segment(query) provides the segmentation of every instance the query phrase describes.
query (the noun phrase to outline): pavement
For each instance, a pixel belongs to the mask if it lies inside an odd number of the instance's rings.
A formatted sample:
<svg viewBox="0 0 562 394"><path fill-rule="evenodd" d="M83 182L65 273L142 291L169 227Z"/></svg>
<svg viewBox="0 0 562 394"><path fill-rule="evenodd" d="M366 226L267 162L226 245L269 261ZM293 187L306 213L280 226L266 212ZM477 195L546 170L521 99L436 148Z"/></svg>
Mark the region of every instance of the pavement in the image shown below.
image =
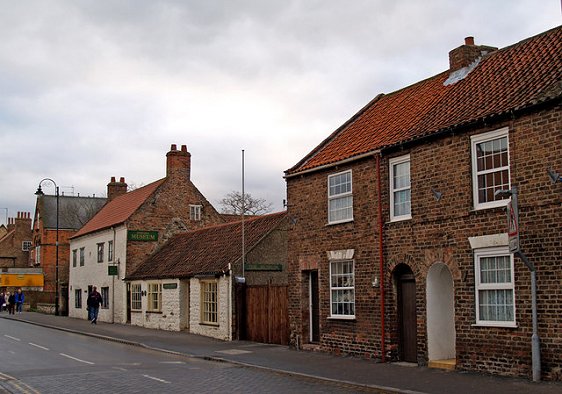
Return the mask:
<svg viewBox="0 0 562 394"><path fill-rule="evenodd" d="M366 360L354 357L338 356L321 352L295 350L285 346L243 341L226 342L185 332L174 332L150 329L128 325L99 322L94 326L87 320L29 312L13 315L2 312L0 318L16 320L21 322L122 343L191 358L199 358L219 362L227 362L245 367L271 371L277 373L300 376L349 385L352 391L370 391L388 393L453 393L457 394L472 393L492 394L533 393L562 394L562 382L534 382L530 380L456 371L447 371L401 363L380 363L373 360Z"/></svg>

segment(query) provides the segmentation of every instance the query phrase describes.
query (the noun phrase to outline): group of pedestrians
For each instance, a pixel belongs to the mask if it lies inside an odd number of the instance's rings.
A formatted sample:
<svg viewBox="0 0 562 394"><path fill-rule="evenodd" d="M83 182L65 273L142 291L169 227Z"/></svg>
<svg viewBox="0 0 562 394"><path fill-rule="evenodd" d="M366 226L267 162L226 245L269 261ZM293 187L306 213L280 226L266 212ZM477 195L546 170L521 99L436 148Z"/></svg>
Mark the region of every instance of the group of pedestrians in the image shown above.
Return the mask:
<svg viewBox="0 0 562 394"><path fill-rule="evenodd" d="M24 293L22 291L20 287L15 293L5 292L7 293L1 292L0 295L0 311L4 311L7 310L9 314L14 314L16 313L21 314L23 310L23 306L25 299Z"/></svg>

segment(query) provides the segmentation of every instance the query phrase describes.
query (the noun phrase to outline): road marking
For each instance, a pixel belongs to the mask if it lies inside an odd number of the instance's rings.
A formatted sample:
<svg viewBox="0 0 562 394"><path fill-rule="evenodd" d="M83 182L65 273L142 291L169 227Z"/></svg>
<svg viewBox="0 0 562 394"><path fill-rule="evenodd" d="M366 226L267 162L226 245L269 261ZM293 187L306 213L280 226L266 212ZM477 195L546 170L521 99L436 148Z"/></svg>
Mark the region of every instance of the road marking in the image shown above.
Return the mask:
<svg viewBox="0 0 562 394"><path fill-rule="evenodd" d="M4 336L13 340L20 341L21 341L21 339L5 334L4 335Z"/></svg>
<svg viewBox="0 0 562 394"><path fill-rule="evenodd" d="M114 369L119 370L125 372L127 371L127 369L119 367L111 367Z"/></svg>
<svg viewBox="0 0 562 394"><path fill-rule="evenodd" d="M44 347L40 345L39 345L29 342L28 344L35 347L48 351L51 349Z"/></svg>
<svg viewBox="0 0 562 394"><path fill-rule="evenodd" d="M145 377L159 382L168 384L171 383L171 382L161 379L148 375L142 375Z"/></svg>
<svg viewBox="0 0 562 394"><path fill-rule="evenodd" d="M69 355L63 354L64 353L59 353L60 355L76 361L92 365L95 363L87 361L76 358Z"/></svg>
<svg viewBox="0 0 562 394"><path fill-rule="evenodd" d="M185 364L185 362L181 361L161 361L158 363L163 364Z"/></svg>
<svg viewBox="0 0 562 394"><path fill-rule="evenodd" d="M0 372L0 381L12 380L16 379L15 378L7 374Z"/></svg>
<svg viewBox="0 0 562 394"><path fill-rule="evenodd" d="M40 392L34 389L25 383L21 381L15 381L15 380L8 383L13 387L16 388L17 392L24 394L40 394Z"/></svg>

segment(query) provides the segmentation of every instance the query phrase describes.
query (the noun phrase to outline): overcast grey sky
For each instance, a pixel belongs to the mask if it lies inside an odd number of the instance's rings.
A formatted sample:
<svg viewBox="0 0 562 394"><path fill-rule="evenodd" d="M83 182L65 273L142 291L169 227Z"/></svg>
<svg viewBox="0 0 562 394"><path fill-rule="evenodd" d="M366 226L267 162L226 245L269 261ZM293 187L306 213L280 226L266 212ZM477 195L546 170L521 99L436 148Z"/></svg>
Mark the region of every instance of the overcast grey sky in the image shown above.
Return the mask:
<svg viewBox="0 0 562 394"><path fill-rule="evenodd" d="M5 223L6 209L13 218L17 211L34 211L37 183L46 176L55 180L63 193L104 196L111 176L124 177L129 184L144 185L165 176L165 155L171 144L186 144L192 155L192 180L216 208L224 194L241 188L241 150L245 149L246 191L273 203L276 210L281 209L285 193L284 170L288 169L378 93L393 91L448 69L448 51L462 44L465 36L474 36L476 44L504 47L561 24L561 0L310 0L306 1L230 0L32 1L4 1L0 5L0 224ZM54 188L45 182L44 192L54 195Z"/></svg>

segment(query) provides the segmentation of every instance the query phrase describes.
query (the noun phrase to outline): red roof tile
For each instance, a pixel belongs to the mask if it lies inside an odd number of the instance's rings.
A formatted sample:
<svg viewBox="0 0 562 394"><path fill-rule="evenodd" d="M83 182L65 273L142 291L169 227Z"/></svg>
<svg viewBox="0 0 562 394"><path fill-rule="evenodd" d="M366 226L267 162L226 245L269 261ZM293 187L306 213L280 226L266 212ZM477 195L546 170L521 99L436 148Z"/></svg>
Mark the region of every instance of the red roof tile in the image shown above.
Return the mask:
<svg viewBox="0 0 562 394"><path fill-rule="evenodd" d="M562 26L484 56L476 68L463 79L451 85L443 86L451 72L447 71L390 94L378 96L286 173L288 175L330 164L429 135L484 119L522 109L562 96Z"/></svg>
<svg viewBox="0 0 562 394"><path fill-rule="evenodd" d="M200 274L211 274L220 273L228 269L228 263L233 264L241 258L241 236L242 222L238 221L204 228L199 230L178 234L173 237L157 251L138 267L127 279L185 278ZM286 211L267 215L253 217L244 221L246 253L255 246L268 234L280 224L286 217Z"/></svg>
<svg viewBox="0 0 562 394"><path fill-rule="evenodd" d="M119 196L109 202L71 238L74 238L124 223L156 190L165 180L166 177L145 186Z"/></svg>

